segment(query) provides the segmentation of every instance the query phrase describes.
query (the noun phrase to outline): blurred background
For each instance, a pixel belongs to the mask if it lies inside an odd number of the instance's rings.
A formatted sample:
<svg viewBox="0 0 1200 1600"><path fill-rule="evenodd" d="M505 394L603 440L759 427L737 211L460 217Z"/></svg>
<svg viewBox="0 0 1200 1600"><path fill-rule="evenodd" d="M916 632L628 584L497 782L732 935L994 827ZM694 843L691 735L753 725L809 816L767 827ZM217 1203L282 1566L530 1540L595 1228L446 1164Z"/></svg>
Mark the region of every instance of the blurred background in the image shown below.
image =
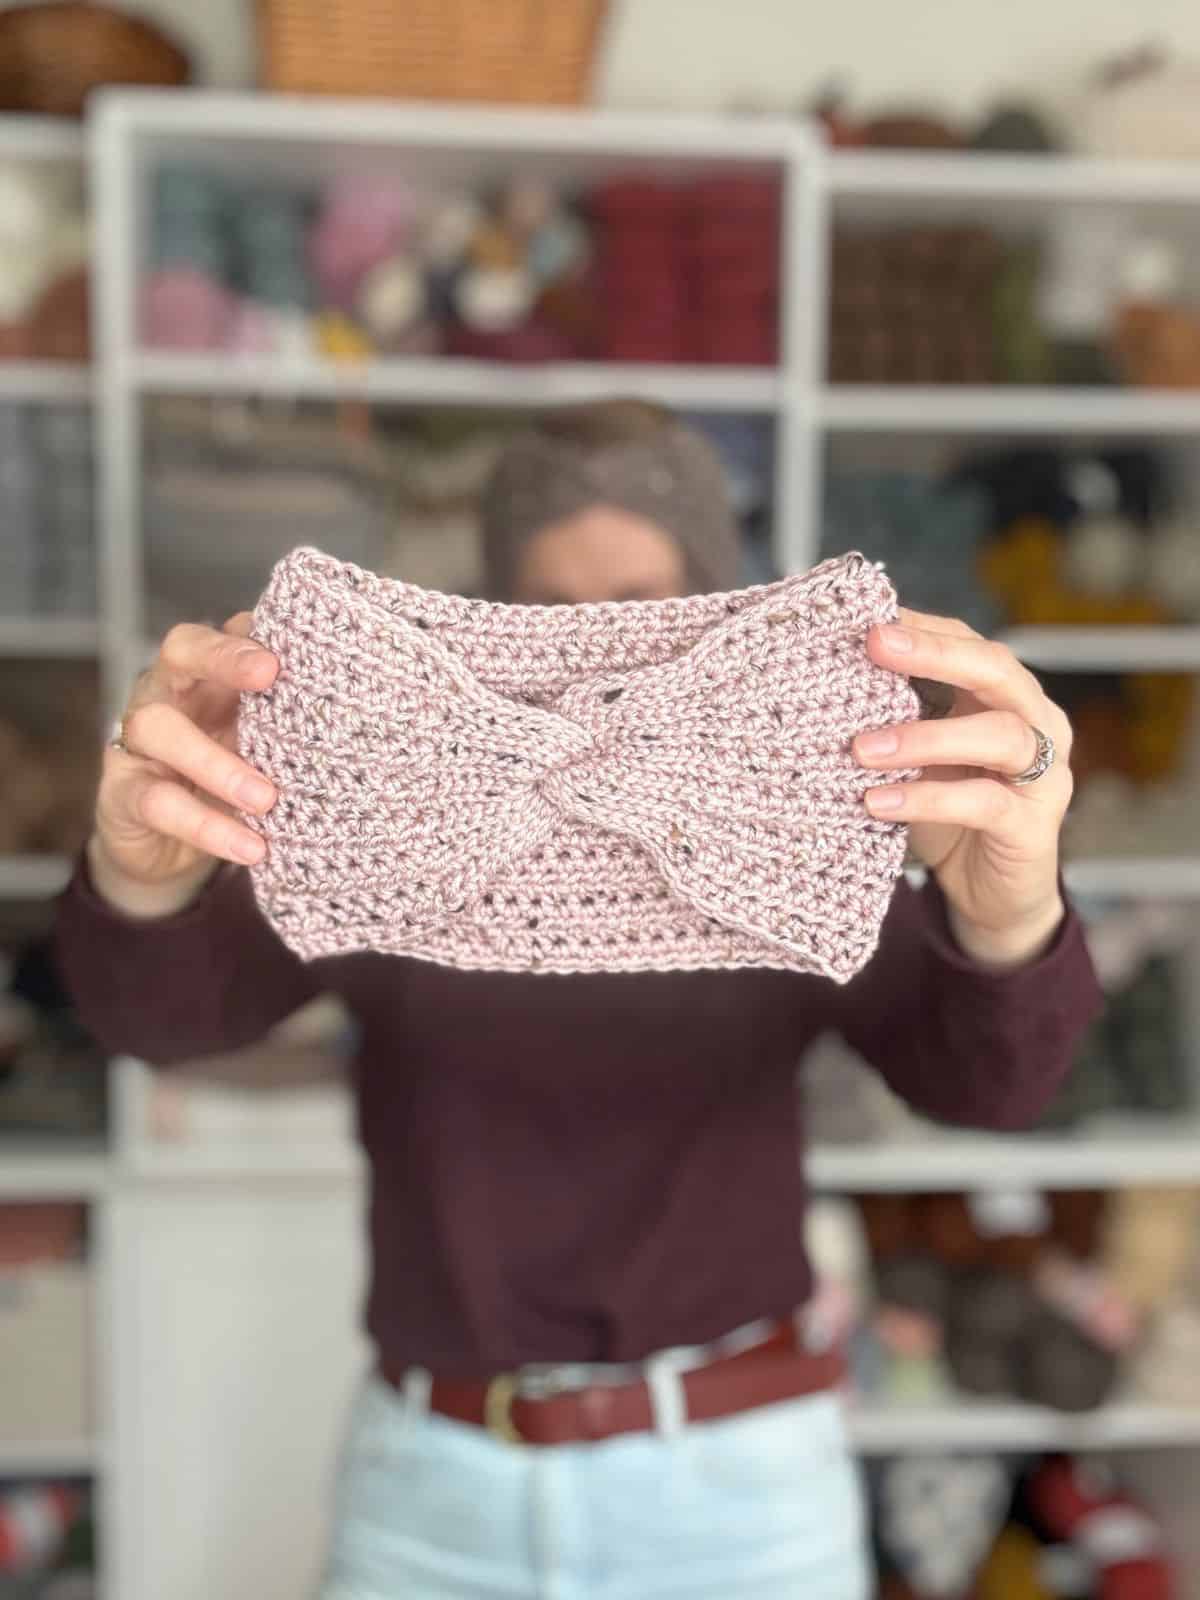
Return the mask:
<svg viewBox="0 0 1200 1600"><path fill-rule="evenodd" d="M136 1061L107 1062L74 1021L45 944L52 900L85 836L101 736L165 627L250 606L274 558L303 541L432 588L478 593L475 500L499 444L529 409L560 399L639 394L677 406L719 446L744 525L748 583L857 547L885 563L904 600L1008 637L1072 713L1078 732L1069 868L1110 1003L1042 1130L1019 1139L954 1136L919 1123L832 1042L799 1068L818 1197L808 1224L826 1312L855 1350L852 1426L868 1468L881 1589L895 1600L1144 1600L1200 1593L1200 788L1194 687L1200 661L1200 13L1180 0L1011 0L1003 7L856 0L818 12L779 0L290 0L12 5L0 0L0 1600L281 1600L304 1593L320 1546L330 1468L347 1393L364 1359L354 1323L361 1275L360 1172L340 1082L346 1019L319 1005L252 1054L154 1078Z"/></svg>

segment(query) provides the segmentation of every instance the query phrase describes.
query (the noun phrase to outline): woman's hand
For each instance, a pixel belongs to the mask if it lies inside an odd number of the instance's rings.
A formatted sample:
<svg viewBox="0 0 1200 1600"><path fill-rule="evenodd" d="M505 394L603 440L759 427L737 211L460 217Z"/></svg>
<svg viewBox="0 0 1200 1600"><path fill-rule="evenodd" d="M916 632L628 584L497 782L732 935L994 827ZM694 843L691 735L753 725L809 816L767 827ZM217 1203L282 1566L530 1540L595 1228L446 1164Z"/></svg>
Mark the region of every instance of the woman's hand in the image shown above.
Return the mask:
<svg viewBox="0 0 1200 1600"><path fill-rule="evenodd" d="M169 632L152 667L138 679L121 724L122 748L111 746L105 750L89 862L96 889L130 915L163 916L186 906L222 859L250 865L262 858L264 841L232 814L236 810L262 815L275 803L274 787L235 753L236 719L240 693L267 689L276 677L279 662L267 650L249 641L250 615L233 617L223 631L186 623Z"/></svg>
<svg viewBox="0 0 1200 1600"><path fill-rule="evenodd" d="M1048 942L1064 914L1058 886L1059 834L1073 787L1068 763L1071 735L1067 718L1006 646L985 639L960 622L902 610L898 624L873 628L867 641L871 659L890 670L947 684L954 690L952 712L943 720L924 720L859 735L853 749L863 767L926 769L919 780L869 790L865 802L875 817L909 823L912 848L935 875L945 895L954 932L968 955L1001 967L1032 959ZM1045 776L1021 788L1008 781L1032 767L1037 751L1035 727L1054 740L1055 760Z"/></svg>

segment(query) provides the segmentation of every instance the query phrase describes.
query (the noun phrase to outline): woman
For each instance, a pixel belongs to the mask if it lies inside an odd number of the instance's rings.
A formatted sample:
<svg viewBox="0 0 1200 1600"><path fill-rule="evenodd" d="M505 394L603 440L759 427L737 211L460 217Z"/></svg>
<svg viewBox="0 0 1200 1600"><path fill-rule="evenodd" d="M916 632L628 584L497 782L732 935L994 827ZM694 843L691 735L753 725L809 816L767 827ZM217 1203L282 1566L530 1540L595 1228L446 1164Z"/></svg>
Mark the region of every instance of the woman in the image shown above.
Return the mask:
<svg viewBox="0 0 1200 1600"><path fill-rule="evenodd" d="M61 909L61 952L84 1017L108 1047L164 1064L249 1043L323 989L337 991L357 1017L362 1035L354 1070L361 1136L370 1158L373 1273L367 1316L379 1363L359 1402L346 1455L326 1600L507 1596L855 1599L870 1592L858 1488L834 1396L837 1363L807 1333L801 1312L811 1284L800 1244L794 1064L815 1034L837 1028L913 1106L937 1118L999 1129L1028 1125L1059 1084L1098 999L1079 926L1059 891L1058 835L1070 791L1067 721L1010 653L953 621L905 613L901 625L873 629L867 648L877 664L951 686L955 716L862 734L855 751L865 767L928 769L920 780L873 788L865 802L876 816L906 821L931 877L923 892L899 885L874 960L846 986L775 971L554 975L467 972L367 953L306 966L282 946L255 909L245 870L264 846L234 812L266 813L275 791L233 753L238 694L268 688L278 663L248 638L251 619L174 629L135 693L104 767L91 846ZM547 418L506 450L485 501L484 552L493 596L543 604L666 597L735 583L738 543L717 460L697 436L653 409L624 403Z"/></svg>

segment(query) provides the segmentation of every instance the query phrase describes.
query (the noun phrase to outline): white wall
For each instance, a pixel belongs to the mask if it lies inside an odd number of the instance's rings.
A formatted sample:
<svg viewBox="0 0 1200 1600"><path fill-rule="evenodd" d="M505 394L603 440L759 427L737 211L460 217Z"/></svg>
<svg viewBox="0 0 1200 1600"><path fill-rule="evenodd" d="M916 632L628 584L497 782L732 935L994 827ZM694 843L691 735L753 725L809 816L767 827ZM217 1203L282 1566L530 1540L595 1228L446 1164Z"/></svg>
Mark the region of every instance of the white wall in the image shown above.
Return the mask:
<svg viewBox="0 0 1200 1600"><path fill-rule="evenodd" d="M1068 0L728 0L613 0L599 85L601 100L621 106L717 108L744 100L783 110L806 101L829 76L843 77L861 98L933 97L951 109L977 111L994 93L1027 89L1056 99L1066 94L1095 59L1152 40L1185 55L1200 57L1200 6L1189 0ZM136 9L163 22L193 49L205 80L227 86L247 85L253 80L252 0L137 0Z"/></svg>
<svg viewBox="0 0 1200 1600"><path fill-rule="evenodd" d="M1134 8L1125 0L624 0L617 12L605 77L605 95L615 103L703 107L751 98L781 109L807 100L831 75L843 79L857 99L933 98L954 110L977 111L994 94L1021 90L1057 96L1067 93L1094 60L1153 39L1174 50L1200 56L1200 9L1193 0L1143 0Z"/></svg>

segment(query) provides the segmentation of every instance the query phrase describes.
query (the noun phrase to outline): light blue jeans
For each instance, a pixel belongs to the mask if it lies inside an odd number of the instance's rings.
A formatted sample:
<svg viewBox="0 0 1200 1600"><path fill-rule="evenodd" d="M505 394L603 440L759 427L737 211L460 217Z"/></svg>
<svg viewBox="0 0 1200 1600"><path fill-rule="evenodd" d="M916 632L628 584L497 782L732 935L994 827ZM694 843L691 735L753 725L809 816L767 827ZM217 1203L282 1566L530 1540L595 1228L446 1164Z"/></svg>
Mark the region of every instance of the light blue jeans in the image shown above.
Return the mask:
<svg viewBox="0 0 1200 1600"><path fill-rule="evenodd" d="M596 1444L525 1448L496 1440L480 1428L447 1420L408 1401L378 1379L370 1379L357 1400L342 1464L332 1551L321 1600L866 1600L871 1591L860 1480L848 1447L840 1402L831 1395L808 1397L677 1430L624 1435Z"/></svg>

